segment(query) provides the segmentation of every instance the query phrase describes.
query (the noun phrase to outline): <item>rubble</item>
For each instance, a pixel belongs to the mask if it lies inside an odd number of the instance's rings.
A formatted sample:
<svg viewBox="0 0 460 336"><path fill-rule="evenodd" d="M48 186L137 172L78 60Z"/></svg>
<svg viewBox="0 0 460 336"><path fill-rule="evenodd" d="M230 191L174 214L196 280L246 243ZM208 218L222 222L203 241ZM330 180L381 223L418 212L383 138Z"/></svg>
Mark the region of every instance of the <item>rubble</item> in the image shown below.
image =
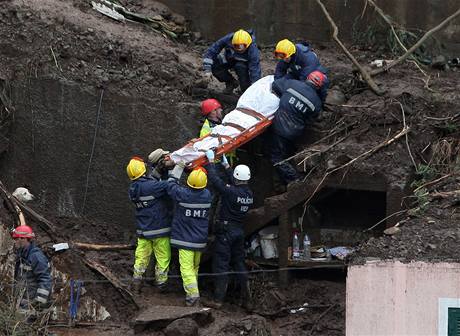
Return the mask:
<svg viewBox="0 0 460 336"><path fill-rule="evenodd" d="M87 288L93 298L104 306L87 301L85 311L98 310L98 316L125 324L136 309L120 281L116 290L102 277L86 269L81 255L94 260L96 272L108 269L113 278L126 279L131 275L132 251L111 251L110 243L121 248L132 248L133 228L128 221L130 215L124 207L126 190L119 163L126 159L127 148L134 148L142 153L155 144L166 142L173 150L198 130L198 103L201 97L212 95L231 105L237 98L220 94L219 84L215 83L209 87L200 82L200 66L204 46L179 43L138 23L120 23L97 13L87 1L49 0L26 2L16 1L0 2L1 56L0 153L9 154L1 160L13 159L1 171L8 180L34 181L40 201L31 207L48 218L73 239L58 240L84 242L79 251L71 249L64 254L53 256L53 264L75 278L88 279ZM354 168L373 177L382 176L405 192L408 212L398 219L399 225L386 230L386 235L362 242L352 262L359 263L369 258L412 260L458 260L458 173L444 171L452 161L433 156L437 152L458 156L454 142L458 137L458 74L447 70L426 69L429 77L424 77L412 62L403 63L375 79L388 95L378 98L354 75L352 67L337 48L327 45L316 51L330 70L332 83L327 108L322 117L299 146L299 155L294 158L299 170L309 174L307 181L287 194L272 197L271 168L259 155L251 163L262 178L253 182L260 198L267 201L253 212L275 219L286 203L297 204L308 188L314 190L326 172L348 165L338 174L345 180ZM171 293L160 297L147 286L143 298L134 298L141 307L150 307L133 320L137 331L151 328L169 335L196 334L229 335L303 334L313 330L315 335L344 335L345 273L330 273L318 278L307 272L305 277L293 280L287 289L276 288L275 280L262 276L255 278L256 315L249 315L232 301L219 312L168 306L182 301ZM111 100L106 109L105 134L115 134L97 166L102 173L92 184L111 195L97 199L97 216L79 217L78 208L71 209L72 198L61 198L40 183L51 162L41 156L47 147L66 162L77 156L69 165L56 165L56 174L62 174L64 182L56 187L79 195L81 182L77 172L88 154L72 152L77 147L86 147L85 135L78 134L79 142L71 143L64 141L80 124L89 125L83 115L90 92L98 92L105 89ZM158 24L176 25L185 29L187 20L157 2L121 0L120 4L128 11L150 18ZM164 133L154 133L153 127L134 137L117 133L121 128L134 127L130 132L140 132L141 126L155 118L166 121L153 125L163 129ZM404 127L403 117L410 129L407 135L368 156L359 156L384 142ZM61 91L59 98L77 101L80 114L74 115L52 100ZM270 72L275 65L270 48L261 52L264 72ZM362 60L389 60L392 56L357 50ZM53 134L61 142L56 145L45 131L58 119L62 133ZM13 130L12 98L20 101L22 111ZM421 185L432 182L448 173L452 175L418 193L411 193ZM124 108L130 98L140 101L141 109ZM10 217L2 207L0 220L8 226L13 225ZM199 40L201 35L184 31L184 40ZM42 238L57 228L45 225L39 230ZM435 146L439 139L450 142L449 148ZM11 82L15 83L17 97L9 97ZM411 149L419 167L413 167L407 146ZM28 212L33 225L39 226L40 219ZM53 109L47 110L46 100L39 100L40 94L50 101ZM118 210L127 215L124 219L110 213ZM56 203L62 204L60 214L52 211ZM86 243L105 252L88 251ZM38 110L46 110L45 118L39 120ZM117 205L117 209L104 209L108 203ZM11 137L12 129L18 136L11 141L4 140ZM23 127L33 127L27 134L21 133ZM383 231L385 224L381 223L376 229ZM115 123L121 124L120 128L109 128ZM163 135L177 134L173 140ZM247 154L243 152L242 159L250 161ZM111 160L117 164L110 166L104 165ZM207 294L211 287L207 286L202 290ZM177 282L173 288L182 291Z"/></svg>
<svg viewBox="0 0 460 336"><path fill-rule="evenodd" d="M272 333L269 327L265 318L257 315L250 315L240 320L227 323L216 335L217 336L243 335L252 336L272 336Z"/></svg>

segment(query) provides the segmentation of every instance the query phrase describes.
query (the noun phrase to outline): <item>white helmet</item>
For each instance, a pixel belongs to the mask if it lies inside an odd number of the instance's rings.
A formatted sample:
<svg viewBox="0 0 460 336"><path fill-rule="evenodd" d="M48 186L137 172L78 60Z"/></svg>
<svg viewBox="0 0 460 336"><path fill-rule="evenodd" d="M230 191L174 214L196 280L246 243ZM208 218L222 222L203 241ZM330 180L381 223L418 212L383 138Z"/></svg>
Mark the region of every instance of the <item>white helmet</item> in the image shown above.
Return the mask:
<svg viewBox="0 0 460 336"><path fill-rule="evenodd" d="M251 173L249 167L245 165L240 165L236 166L233 173L233 177L238 180L242 181L246 181L250 180L251 177Z"/></svg>

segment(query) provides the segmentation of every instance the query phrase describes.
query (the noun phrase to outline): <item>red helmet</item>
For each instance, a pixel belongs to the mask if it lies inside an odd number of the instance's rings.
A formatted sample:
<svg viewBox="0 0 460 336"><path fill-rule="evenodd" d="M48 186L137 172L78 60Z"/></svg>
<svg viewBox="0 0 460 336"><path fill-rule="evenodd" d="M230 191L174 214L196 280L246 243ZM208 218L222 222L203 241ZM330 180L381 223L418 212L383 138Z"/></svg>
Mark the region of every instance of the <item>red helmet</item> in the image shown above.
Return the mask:
<svg viewBox="0 0 460 336"><path fill-rule="evenodd" d="M11 232L12 239L13 238L33 238L36 236L35 235L31 227L26 225L22 225L17 227Z"/></svg>
<svg viewBox="0 0 460 336"><path fill-rule="evenodd" d="M319 71L312 71L307 77L307 81L311 82L315 87L319 89L320 88L323 86L327 78L326 75Z"/></svg>
<svg viewBox="0 0 460 336"><path fill-rule="evenodd" d="M215 99L214 99L210 98L212 99L207 99L201 102L201 112L203 116L206 116L213 111L218 108L222 108L222 105Z"/></svg>

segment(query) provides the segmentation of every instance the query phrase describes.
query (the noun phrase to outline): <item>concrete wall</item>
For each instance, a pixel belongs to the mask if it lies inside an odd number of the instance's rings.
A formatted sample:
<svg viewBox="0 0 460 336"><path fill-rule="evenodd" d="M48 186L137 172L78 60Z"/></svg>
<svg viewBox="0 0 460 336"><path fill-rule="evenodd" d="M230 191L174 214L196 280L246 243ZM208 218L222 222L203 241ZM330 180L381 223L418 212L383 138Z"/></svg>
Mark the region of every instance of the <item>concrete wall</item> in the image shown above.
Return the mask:
<svg viewBox="0 0 460 336"><path fill-rule="evenodd" d="M354 336L365 335L412 335L416 336L429 335L447 335L447 307L460 307L460 263L433 263L417 262L405 264L396 261L380 262L349 266L347 279L346 318L346 335Z"/></svg>
<svg viewBox="0 0 460 336"><path fill-rule="evenodd" d="M191 20L193 27L198 30L207 38L213 39L241 27L252 27L256 29L258 40L265 44L273 44L278 40L286 37L308 39L314 41L329 41L331 36L331 29L321 10L314 0L292 0L288 1L270 0L159 0L174 11L179 13ZM377 0L378 5L389 15L404 26L426 30L440 22L459 8L459 0ZM351 39L353 25L357 17L362 14L364 0L324 0L323 2L338 25L341 37L347 40ZM448 25L440 36L445 41L456 44L460 47L460 17ZM369 6L366 13L371 14L373 10ZM372 21L375 16L369 15Z"/></svg>
<svg viewBox="0 0 460 336"><path fill-rule="evenodd" d="M110 223L113 227L113 231L107 234L112 238L123 232L134 232L133 208L128 199L127 192L129 181L126 175L126 165L132 155L146 156L156 147L177 148L196 134L196 111L182 108L179 115L176 110L176 104L171 105L168 100L150 99L143 96L123 97L107 89L104 93L96 142L89 175L86 205L83 212L83 201L87 182L86 179L93 142L101 89L85 88L76 83L51 79L34 79L29 83L15 82L12 89L12 103L15 107L15 121L11 134L11 146L0 167L0 176L10 190L14 190L19 184L28 184L38 200L32 204L48 215L64 218L69 222L82 216Z"/></svg>

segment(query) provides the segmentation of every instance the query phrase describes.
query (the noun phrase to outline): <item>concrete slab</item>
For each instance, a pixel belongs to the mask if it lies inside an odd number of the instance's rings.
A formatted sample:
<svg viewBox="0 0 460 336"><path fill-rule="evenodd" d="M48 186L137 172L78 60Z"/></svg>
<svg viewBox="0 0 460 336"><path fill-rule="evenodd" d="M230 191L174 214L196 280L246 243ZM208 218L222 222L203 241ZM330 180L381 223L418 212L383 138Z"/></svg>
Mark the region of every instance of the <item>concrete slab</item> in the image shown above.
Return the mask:
<svg viewBox="0 0 460 336"><path fill-rule="evenodd" d="M192 318L194 320L201 326L211 323L213 319L210 308L173 306L151 306L142 311L131 321L130 325L134 329L134 333L138 333L147 329L160 330L164 328L174 320L186 317Z"/></svg>

